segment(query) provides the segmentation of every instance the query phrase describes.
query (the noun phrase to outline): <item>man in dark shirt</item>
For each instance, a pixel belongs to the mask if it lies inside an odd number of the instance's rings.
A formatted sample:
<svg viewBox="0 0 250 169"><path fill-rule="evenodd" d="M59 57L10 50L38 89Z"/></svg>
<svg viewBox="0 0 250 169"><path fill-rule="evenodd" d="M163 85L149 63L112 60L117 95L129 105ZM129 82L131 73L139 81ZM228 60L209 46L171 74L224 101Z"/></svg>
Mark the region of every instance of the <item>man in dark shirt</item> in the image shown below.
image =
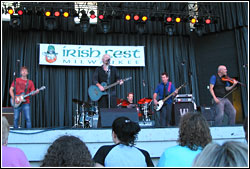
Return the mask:
<svg viewBox="0 0 250 169"><path fill-rule="evenodd" d="M116 67L110 65L110 57L108 54L104 54L102 58L103 65L99 67L97 67L94 73L93 79L93 83L101 90L99 91L103 91L105 90L104 88L101 84L102 82L106 82L108 86L109 85L112 84L118 81L120 81L120 85L124 84L122 80L118 80L120 79L118 74L117 71ZM116 95L115 88L113 87L107 90L108 94L109 95L104 95L98 100L98 104L99 108L115 108L116 106ZM110 99L110 103L109 101Z"/></svg>
<svg viewBox="0 0 250 169"><path fill-rule="evenodd" d="M228 98L224 98L228 91L232 90L236 85L238 83L235 79L232 86L230 86L229 82L224 81L223 82L221 78L225 76L227 76L227 70L226 66L222 65L221 64L218 68L218 73L217 75L213 75L210 79L210 92L212 96L215 103L216 116L215 119L215 125L221 125L222 123L223 118L224 114L224 111L228 114L229 118L229 124L234 126L235 122L236 111L232 104L229 100Z"/></svg>

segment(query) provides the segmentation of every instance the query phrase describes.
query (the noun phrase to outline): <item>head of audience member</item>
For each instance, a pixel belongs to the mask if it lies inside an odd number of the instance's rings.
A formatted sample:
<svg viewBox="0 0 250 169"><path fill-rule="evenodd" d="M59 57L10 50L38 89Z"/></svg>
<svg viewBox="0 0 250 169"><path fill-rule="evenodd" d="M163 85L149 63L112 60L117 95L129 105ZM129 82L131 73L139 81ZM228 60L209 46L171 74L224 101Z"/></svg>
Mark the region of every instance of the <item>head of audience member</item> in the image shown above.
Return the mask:
<svg viewBox="0 0 250 169"><path fill-rule="evenodd" d="M180 146L186 146L192 150L197 150L200 146L200 148L204 148L206 145L212 141L212 137L210 132L209 125L207 121L202 115L202 114L198 112L195 112L191 113L187 113L181 117L179 127L179 135L178 142Z"/></svg>
<svg viewBox="0 0 250 169"><path fill-rule="evenodd" d="M127 98L127 99L129 103L133 103L133 99L134 95L132 92L129 92Z"/></svg>
<svg viewBox="0 0 250 169"><path fill-rule="evenodd" d="M9 124L5 116L2 116L2 145L6 146L8 142L9 131L10 129Z"/></svg>
<svg viewBox="0 0 250 169"><path fill-rule="evenodd" d="M248 117L245 117L243 128L245 133L245 138L248 143Z"/></svg>
<svg viewBox="0 0 250 169"><path fill-rule="evenodd" d="M86 167L93 167L94 165L94 161L93 163L92 157L85 143L78 138L74 136L61 136L60 138L56 139L48 149L43 161L41 167Z"/></svg>
<svg viewBox="0 0 250 169"><path fill-rule="evenodd" d="M168 84L167 83L169 79L168 73L164 72L161 74L161 79L164 84Z"/></svg>
<svg viewBox="0 0 250 169"><path fill-rule="evenodd" d="M137 138L137 135L141 129L140 128L139 124L132 121L128 118L126 117L117 117L119 118L115 119L112 125L112 137L115 144L119 144L117 143L123 144L128 146L132 146L136 143L134 143Z"/></svg>
<svg viewBox="0 0 250 169"><path fill-rule="evenodd" d="M194 161L193 166L196 167L244 167L248 166L248 148L247 144L240 142L233 141L230 141L226 142L222 145L212 142L207 145L203 150L196 158Z"/></svg>

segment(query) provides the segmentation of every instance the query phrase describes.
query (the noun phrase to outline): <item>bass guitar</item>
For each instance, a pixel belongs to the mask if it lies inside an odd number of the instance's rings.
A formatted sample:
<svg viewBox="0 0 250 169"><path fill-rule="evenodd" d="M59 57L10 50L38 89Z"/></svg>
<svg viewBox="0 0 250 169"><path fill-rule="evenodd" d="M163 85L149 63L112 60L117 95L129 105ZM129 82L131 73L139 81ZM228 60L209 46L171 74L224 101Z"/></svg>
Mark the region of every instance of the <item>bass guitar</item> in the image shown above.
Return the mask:
<svg viewBox="0 0 250 169"><path fill-rule="evenodd" d="M175 92L172 92L172 93L163 99L158 101L158 104L154 106L154 108L156 111L160 111L165 101L169 99L172 95L174 95ZM185 83L182 85L178 88L177 87L177 91L178 91L187 84Z"/></svg>
<svg viewBox="0 0 250 169"><path fill-rule="evenodd" d="M102 82L101 84L104 88L105 90L103 91L100 90L99 87L95 86L97 85L92 85L88 88L88 92L89 96L92 101L98 101L103 95L107 95L107 94L106 90L108 89L115 86L121 82L118 82L120 81L116 82L107 86L107 83L106 82ZM131 80L132 78L133 77L129 77L121 80L125 81L124 82L128 80Z"/></svg>
<svg viewBox="0 0 250 169"><path fill-rule="evenodd" d="M13 108L17 108L24 102L26 102L25 98L29 96L34 94L36 91L33 91L25 95L24 94L24 93L19 94L21 95L16 95L15 98L15 102L17 103L14 103L14 101L11 97L10 101L11 105ZM38 91L42 90L47 89L45 88L47 87L43 86L37 90L40 90Z"/></svg>

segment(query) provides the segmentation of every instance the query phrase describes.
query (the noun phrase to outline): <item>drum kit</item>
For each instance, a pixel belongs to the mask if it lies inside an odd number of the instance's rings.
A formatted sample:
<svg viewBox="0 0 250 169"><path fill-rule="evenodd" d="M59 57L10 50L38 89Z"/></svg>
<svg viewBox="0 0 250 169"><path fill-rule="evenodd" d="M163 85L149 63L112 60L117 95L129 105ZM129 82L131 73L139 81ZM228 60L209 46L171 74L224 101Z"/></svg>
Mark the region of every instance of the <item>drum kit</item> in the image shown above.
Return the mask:
<svg viewBox="0 0 250 169"><path fill-rule="evenodd" d="M137 108L138 116L139 116L139 120L146 121L150 121L152 117L152 111L150 111L150 106L152 102L152 99L150 98L144 98L140 99L137 103L138 104L133 104L131 107L132 109L134 105L135 108ZM130 105L131 105L127 100L121 99L117 99L117 107L130 107Z"/></svg>
<svg viewBox="0 0 250 169"><path fill-rule="evenodd" d="M74 126L71 128L97 128L98 114L99 111L98 106L95 106L89 103L76 99L72 99L73 102L76 103L76 114L74 116ZM81 109L79 110L79 105Z"/></svg>

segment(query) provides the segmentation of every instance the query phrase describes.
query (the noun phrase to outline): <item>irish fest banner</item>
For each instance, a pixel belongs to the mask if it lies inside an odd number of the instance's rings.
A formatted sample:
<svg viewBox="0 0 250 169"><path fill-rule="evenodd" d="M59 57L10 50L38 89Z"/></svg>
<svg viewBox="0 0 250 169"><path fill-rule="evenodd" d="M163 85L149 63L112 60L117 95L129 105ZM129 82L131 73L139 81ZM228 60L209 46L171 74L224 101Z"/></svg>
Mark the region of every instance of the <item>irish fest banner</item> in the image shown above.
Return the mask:
<svg viewBox="0 0 250 169"><path fill-rule="evenodd" d="M110 46L88 45L79 45L57 44L39 44L39 65L49 65L72 66L98 66L102 65L102 56L105 54L109 54L111 58L110 64L114 66L138 67L145 66L144 46Z"/></svg>

